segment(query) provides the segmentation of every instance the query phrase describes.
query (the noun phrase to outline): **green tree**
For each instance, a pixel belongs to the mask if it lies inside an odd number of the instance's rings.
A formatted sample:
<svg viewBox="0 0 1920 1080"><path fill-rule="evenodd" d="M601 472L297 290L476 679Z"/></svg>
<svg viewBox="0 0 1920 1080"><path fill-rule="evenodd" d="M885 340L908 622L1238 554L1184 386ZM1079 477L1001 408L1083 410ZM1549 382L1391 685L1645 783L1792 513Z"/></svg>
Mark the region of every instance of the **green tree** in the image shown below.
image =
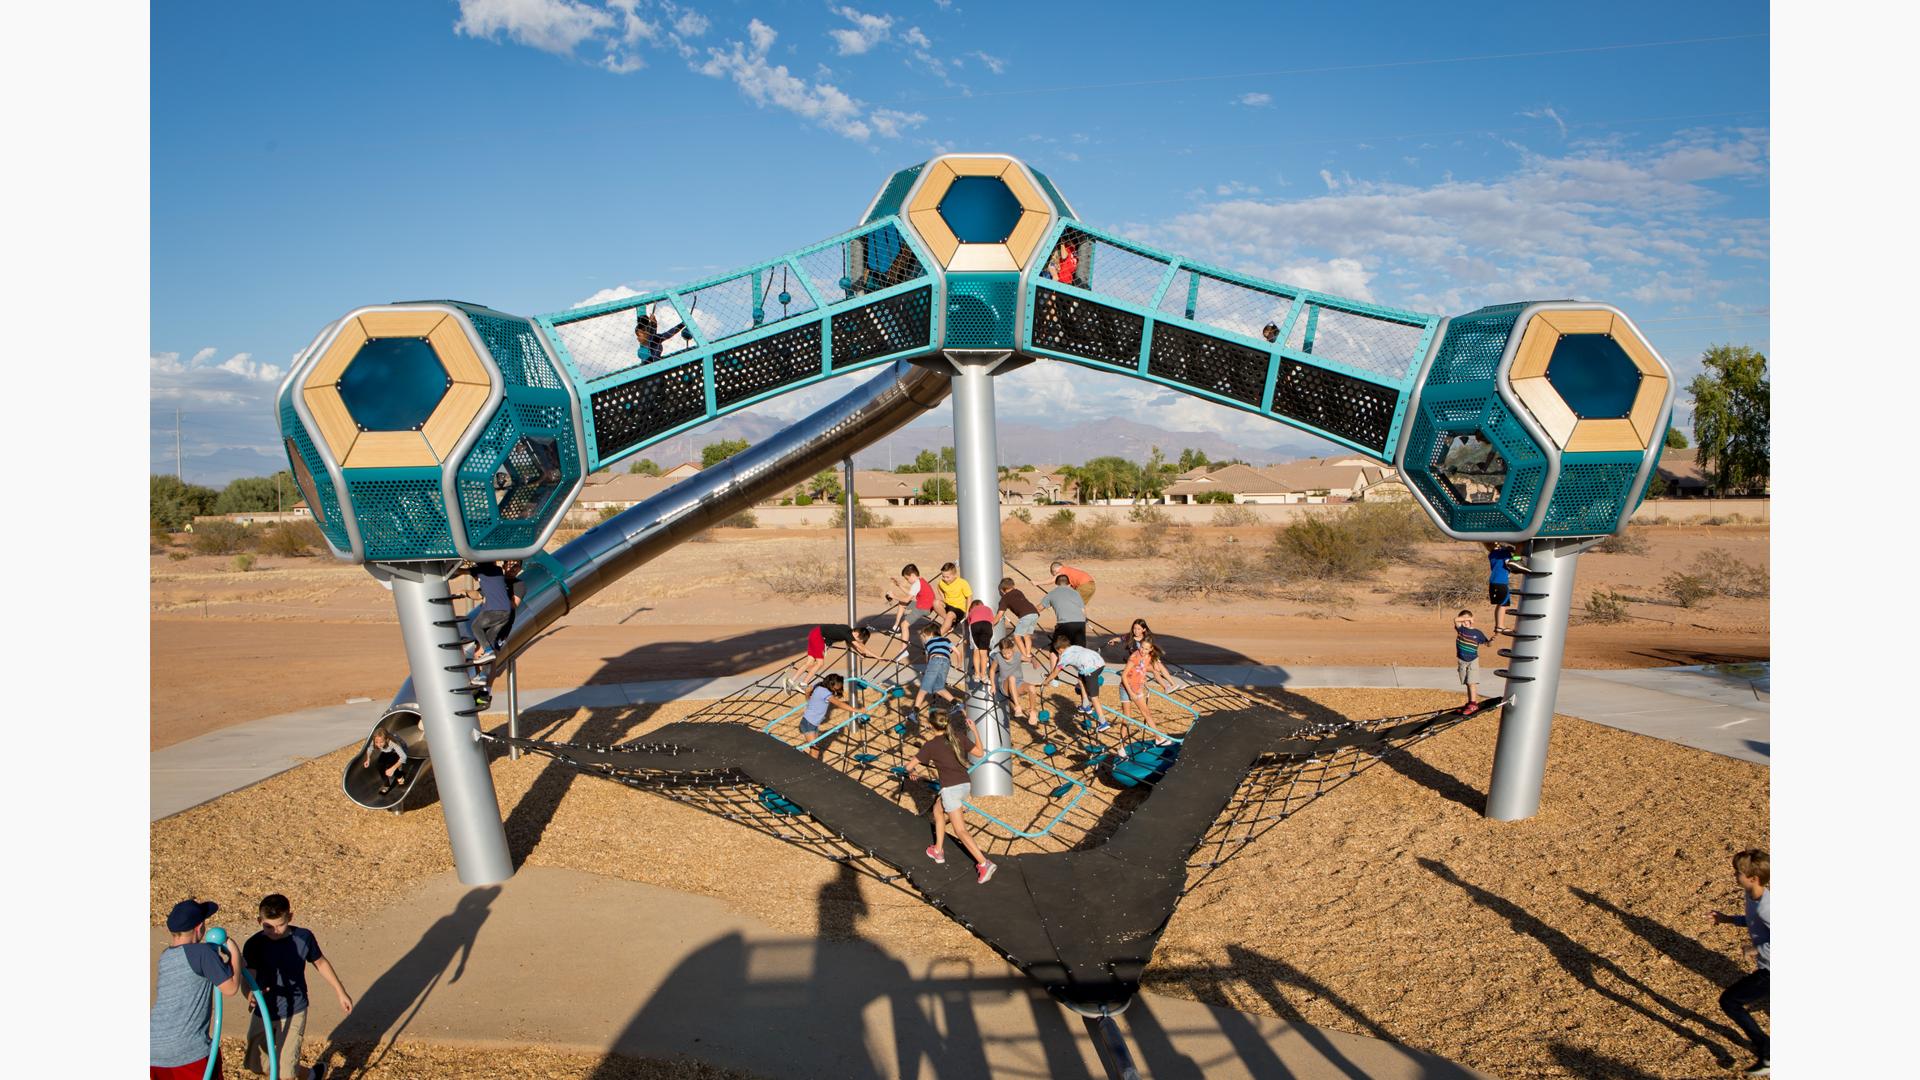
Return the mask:
<svg viewBox="0 0 1920 1080"><path fill-rule="evenodd" d="M1179 472L1184 473L1197 468L1206 467L1209 463L1207 455L1204 451L1185 447L1181 452L1178 462Z"/></svg>
<svg viewBox="0 0 1920 1080"><path fill-rule="evenodd" d="M922 483L919 494L922 501L938 504L953 502L956 497L954 482L944 477L935 476L928 479Z"/></svg>
<svg viewBox="0 0 1920 1080"><path fill-rule="evenodd" d="M1665 436L1665 447L1675 449L1687 449L1690 445L1688 438L1684 431L1676 427L1669 427Z"/></svg>
<svg viewBox="0 0 1920 1080"><path fill-rule="evenodd" d="M173 475L153 474L150 478L150 525L170 531L179 531L189 524L195 516L213 513L213 507L220 494L212 488L184 483Z"/></svg>
<svg viewBox="0 0 1920 1080"><path fill-rule="evenodd" d="M239 478L231 481L216 499L211 512L219 514L274 511L284 510L301 497L291 475L284 470L272 476Z"/></svg>
<svg viewBox="0 0 1920 1080"><path fill-rule="evenodd" d="M701 449L702 468L710 468L727 459L748 449L751 444L742 438L734 440L723 440L708 444Z"/></svg>
<svg viewBox="0 0 1920 1080"><path fill-rule="evenodd" d="M1703 372L1694 378L1687 389L1694 401L1693 434L1699 448L1699 466L1711 486L1718 491L1764 491L1769 476L1770 456L1770 391L1766 357L1749 346L1712 346L1702 355Z"/></svg>
<svg viewBox="0 0 1920 1080"><path fill-rule="evenodd" d="M831 470L824 470L812 476L807 486L807 492L819 501L837 503L842 501L844 489L838 476Z"/></svg>
<svg viewBox="0 0 1920 1080"><path fill-rule="evenodd" d="M631 474L636 474L646 476L660 476L662 471L659 465L650 458L641 458L630 463L627 471Z"/></svg>

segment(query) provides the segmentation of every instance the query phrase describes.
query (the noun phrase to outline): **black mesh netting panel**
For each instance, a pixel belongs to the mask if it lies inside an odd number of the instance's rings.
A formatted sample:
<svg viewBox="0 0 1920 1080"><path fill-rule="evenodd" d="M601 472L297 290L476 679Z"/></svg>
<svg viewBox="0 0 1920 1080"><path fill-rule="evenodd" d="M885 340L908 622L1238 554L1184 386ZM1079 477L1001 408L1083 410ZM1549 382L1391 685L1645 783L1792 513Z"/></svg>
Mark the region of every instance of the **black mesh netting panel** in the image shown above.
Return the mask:
<svg viewBox="0 0 1920 1080"><path fill-rule="evenodd" d="M822 372L821 325L815 322L715 354L716 405L724 407Z"/></svg>
<svg viewBox="0 0 1920 1080"><path fill-rule="evenodd" d="M598 391L590 397L597 457L604 460L648 437L706 415L705 394L700 363L695 362L655 373L647 377Z"/></svg>
<svg viewBox="0 0 1920 1080"><path fill-rule="evenodd" d="M1136 367L1144 325L1144 317L1042 288L1036 291L1036 305L1033 321L1033 343L1037 347L1131 368Z"/></svg>
<svg viewBox="0 0 1920 1080"><path fill-rule="evenodd" d="M1378 451L1384 451L1398 397L1398 390L1283 358L1271 411Z"/></svg>
<svg viewBox="0 0 1920 1080"><path fill-rule="evenodd" d="M1155 323L1147 372L1153 375L1256 407L1260 406L1270 359L1265 352L1207 336L1164 323Z"/></svg>
<svg viewBox="0 0 1920 1080"><path fill-rule="evenodd" d="M921 288L857 309L833 315L831 334L833 366L837 369L866 360L927 345L930 335L930 288Z"/></svg>

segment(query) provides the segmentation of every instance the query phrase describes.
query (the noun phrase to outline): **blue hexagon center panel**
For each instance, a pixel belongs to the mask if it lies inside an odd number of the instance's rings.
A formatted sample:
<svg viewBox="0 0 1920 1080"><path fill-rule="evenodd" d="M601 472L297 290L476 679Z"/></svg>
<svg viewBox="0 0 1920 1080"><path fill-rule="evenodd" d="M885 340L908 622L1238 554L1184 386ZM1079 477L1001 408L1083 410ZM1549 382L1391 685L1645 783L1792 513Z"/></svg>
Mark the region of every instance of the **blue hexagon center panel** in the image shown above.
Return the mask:
<svg viewBox="0 0 1920 1080"><path fill-rule="evenodd" d="M1629 416L1638 390L1641 377L1638 368L1610 334L1575 334L1563 336L1552 353L1546 373L1547 380L1569 407L1582 419L1614 419Z"/></svg>
<svg viewBox="0 0 1920 1080"><path fill-rule="evenodd" d="M368 341L350 361L336 385L351 416L362 431L401 431L420 429L451 386L450 376L425 338L385 338Z"/></svg>
<svg viewBox="0 0 1920 1080"><path fill-rule="evenodd" d="M1442 433L1445 448L1434 470L1462 504L1493 504L1499 502L1508 472L1507 462L1488 439L1477 431L1464 433Z"/></svg>
<svg viewBox="0 0 1920 1080"><path fill-rule="evenodd" d="M971 176L956 178L938 206L939 214L962 243L998 243L1006 240L1019 220L1022 210L1016 197L1000 178Z"/></svg>

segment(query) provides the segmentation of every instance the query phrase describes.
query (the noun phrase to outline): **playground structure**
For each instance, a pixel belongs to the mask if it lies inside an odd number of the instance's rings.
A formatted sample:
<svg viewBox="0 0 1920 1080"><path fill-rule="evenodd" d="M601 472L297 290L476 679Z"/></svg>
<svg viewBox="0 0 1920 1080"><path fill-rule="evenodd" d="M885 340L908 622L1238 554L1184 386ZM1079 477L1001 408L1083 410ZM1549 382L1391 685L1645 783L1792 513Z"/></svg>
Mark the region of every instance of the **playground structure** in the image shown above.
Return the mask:
<svg viewBox="0 0 1920 1080"><path fill-rule="evenodd" d="M397 809L431 764L461 880L490 883L512 874L447 579L458 559L524 559L525 596L494 664L512 690L512 659L579 601L694 533L853 455L953 396L961 573L978 585L1002 577L992 376L1049 359L1153 383L1312 433L1401 471L1419 504L1449 537L1521 544L1528 570L1511 639L1487 816L1510 821L1536 812L1578 553L1621 527L1646 493L1672 411L1672 372L1623 313L1606 304L1563 300L1497 305L1449 318L1334 297L1198 264L1086 225L1045 175L1006 155L951 154L894 174L853 231L756 266L664 292L525 319L456 300L360 307L327 327L295 362L277 401L292 470L334 555L361 563L394 592L413 676L382 723L423 759L390 805ZM1193 851L1244 843L1284 816L1303 775L1387 751L1461 720L1458 712L1355 722L1322 733L1288 730L1248 696L1206 686L1189 693L1177 750L1139 779L1150 792L1118 827L1084 831L1077 846L1007 859L1017 869L976 894L921 861L918 825L877 814L862 778L888 759L866 741L886 727L867 719L834 760L819 762L743 725L675 724L636 745L598 748L502 740L674 798L731 798L718 811L888 867L1069 1004L1098 1013L1122 1008L1190 874ZM589 473L722 415L829 378L872 368L873 378L782 433L599 525L550 554L543 549ZM1006 799L1038 783L1066 798L1097 752L1086 750L1079 777L1013 747L1005 711L978 688L965 705L988 758L972 772L976 797Z"/></svg>

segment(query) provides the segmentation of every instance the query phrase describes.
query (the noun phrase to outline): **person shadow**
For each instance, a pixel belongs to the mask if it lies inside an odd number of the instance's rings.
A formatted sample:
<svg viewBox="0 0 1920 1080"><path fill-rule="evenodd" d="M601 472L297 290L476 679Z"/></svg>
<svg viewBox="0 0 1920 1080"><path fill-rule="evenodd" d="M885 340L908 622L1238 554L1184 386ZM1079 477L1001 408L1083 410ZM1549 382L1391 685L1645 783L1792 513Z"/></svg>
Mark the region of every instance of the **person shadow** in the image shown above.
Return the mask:
<svg viewBox="0 0 1920 1080"><path fill-rule="evenodd" d="M381 974L354 1003L354 1009L333 1029L318 1061L326 1066L326 1076L342 1078L363 1075L380 1065L457 957L457 963L447 983L456 982L462 977L480 928L489 916L492 902L501 894L500 885L469 890L459 900L453 910L430 926L413 948Z"/></svg>
<svg viewBox="0 0 1920 1080"><path fill-rule="evenodd" d="M1655 920L1623 910L1601 896L1578 887L1571 887L1570 891L1581 900L1614 916L1627 928L1665 956L1708 982L1726 984L1743 975L1744 971L1723 954L1702 944L1694 938Z"/></svg>

